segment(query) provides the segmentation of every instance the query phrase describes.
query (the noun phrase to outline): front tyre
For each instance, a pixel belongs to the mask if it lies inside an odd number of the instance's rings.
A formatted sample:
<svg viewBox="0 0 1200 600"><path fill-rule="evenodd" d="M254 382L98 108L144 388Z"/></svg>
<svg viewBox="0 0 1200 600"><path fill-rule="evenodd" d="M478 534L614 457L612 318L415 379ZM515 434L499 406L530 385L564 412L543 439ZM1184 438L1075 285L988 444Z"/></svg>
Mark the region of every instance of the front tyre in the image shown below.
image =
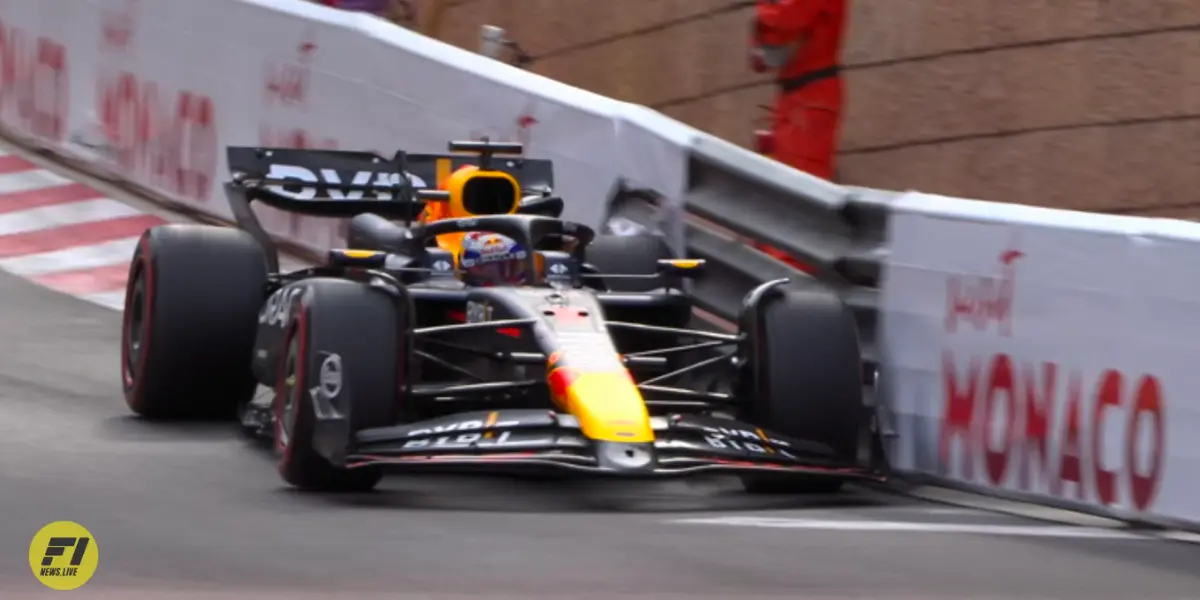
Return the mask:
<svg viewBox="0 0 1200 600"><path fill-rule="evenodd" d="M403 379L401 356L404 351L398 327L404 317L390 295L352 281L320 278L304 282L305 291L293 300L274 399L275 443L279 471L284 481L300 489L326 491L370 491L383 477L379 466L349 467L328 457L342 453L359 430L394 425L400 413L399 382ZM318 406L323 417L318 419Z"/></svg>
<svg viewBox="0 0 1200 600"><path fill-rule="evenodd" d="M662 236L649 233L640 233L626 236L616 235L598 235L586 248L585 259L601 273L607 275L631 275L636 277L607 277L604 281L609 291L618 292L646 292L662 287L661 283L653 278L643 278L658 273L658 260L673 258L671 250Z"/></svg>
<svg viewBox="0 0 1200 600"><path fill-rule="evenodd" d="M737 382L739 396L750 400L740 418L795 439L822 444L838 463L854 464L869 413L864 404L861 354L856 322L851 311L832 290L810 284L791 284L769 291L742 316L742 331L747 336L740 353L743 361ZM762 475L751 475L741 478L747 490L753 493L833 493L840 489L843 482L838 478Z"/></svg>

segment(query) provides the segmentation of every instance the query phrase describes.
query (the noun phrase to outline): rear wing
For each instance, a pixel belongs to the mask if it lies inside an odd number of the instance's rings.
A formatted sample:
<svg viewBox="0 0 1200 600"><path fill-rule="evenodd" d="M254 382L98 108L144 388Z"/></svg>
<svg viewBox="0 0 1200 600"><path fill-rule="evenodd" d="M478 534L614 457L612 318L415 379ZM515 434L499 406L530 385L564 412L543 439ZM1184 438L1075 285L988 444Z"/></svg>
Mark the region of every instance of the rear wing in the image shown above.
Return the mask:
<svg viewBox="0 0 1200 600"><path fill-rule="evenodd" d="M553 188L553 166L550 160L481 155L488 148L510 146L482 143L478 149L469 143L453 142L450 147L474 154L408 154L399 150L391 160L367 151L309 150L278 148L228 147L227 158L235 189L254 190L245 200L262 202L281 210L316 216L349 217L369 211L389 218L412 220L423 210L425 199L418 197L416 190L437 187L438 183L462 166L488 163L488 168L505 172L514 177L527 195L547 195Z"/></svg>
<svg viewBox="0 0 1200 600"><path fill-rule="evenodd" d="M399 152L390 160L369 152L242 147L229 147L226 152L232 179L226 186L226 193L231 204L248 204L257 200L280 210L315 216L347 217L366 212L376 212L391 218L415 218L422 207L416 200L413 186L404 175L405 155Z"/></svg>
<svg viewBox="0 0 1200 600"><path fill-rule="evenodd" d="M553 188L553 164L550 160L524 158L520 144L484 142L450 142L450 154L410 154L400 150L390 159L371 152L234 146L226 148L231 180L225 186L226 195L238 226L255 236L267 248L272 271L278 271L278 262L273 243L249 205L257 201L284 211L320 217L349 218L361 213L374 213L389 219L411 221L417 219L429 201L438 201L433 196L419 196L418 190L432 188L461 166L474 165L507 173L516 179L526 195L548 196Z"/></svg>

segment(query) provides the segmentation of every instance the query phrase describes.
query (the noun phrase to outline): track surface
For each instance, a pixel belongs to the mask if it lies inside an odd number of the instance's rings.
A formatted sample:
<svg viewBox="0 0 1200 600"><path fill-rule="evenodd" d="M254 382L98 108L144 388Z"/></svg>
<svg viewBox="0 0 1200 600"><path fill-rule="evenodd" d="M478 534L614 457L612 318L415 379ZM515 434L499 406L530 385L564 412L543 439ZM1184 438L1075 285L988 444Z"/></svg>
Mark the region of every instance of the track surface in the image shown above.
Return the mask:
<svg viewBox="0 0 1200 600"><path fill-rule="evenodd" d="M391 479L380 492L358 498L301 494L282 487L269 456L225 425L150 425L128 415L118 387L119 313L51 291L9 275L0 275L0 408L0 597L11 598L51 596L31 575L25 556L31 535L48 521L74 519L92 530L101 549L98 573L75 597L138 598L212 597L349 598L595 598L875 598L927 600L977 598L1180 599L1200 596L1200 546L1155 540L774 528L677 521L733 515L861 523L877 521L1025 526L1050 534L1062 527L868 492L821 498L772 500L747 497L722 480L602 488L470 479Z"/></svg>

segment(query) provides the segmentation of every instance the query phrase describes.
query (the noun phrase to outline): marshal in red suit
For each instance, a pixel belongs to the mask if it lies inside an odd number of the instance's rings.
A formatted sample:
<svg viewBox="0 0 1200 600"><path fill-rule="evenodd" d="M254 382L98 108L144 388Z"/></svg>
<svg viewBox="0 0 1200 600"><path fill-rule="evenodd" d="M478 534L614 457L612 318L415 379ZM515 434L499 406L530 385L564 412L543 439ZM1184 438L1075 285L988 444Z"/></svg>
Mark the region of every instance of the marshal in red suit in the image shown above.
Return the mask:
<svg viewBox="0 0 1200 600"><path fill-rule="evenodd" d="M773 114L774 158L784 163L828 180L833 180L837 138L843 99L843 84L840 74L839 59L844 32L847 0L758 0L752 40L752 58L755 71L776 71L779 93Z"/></svg>

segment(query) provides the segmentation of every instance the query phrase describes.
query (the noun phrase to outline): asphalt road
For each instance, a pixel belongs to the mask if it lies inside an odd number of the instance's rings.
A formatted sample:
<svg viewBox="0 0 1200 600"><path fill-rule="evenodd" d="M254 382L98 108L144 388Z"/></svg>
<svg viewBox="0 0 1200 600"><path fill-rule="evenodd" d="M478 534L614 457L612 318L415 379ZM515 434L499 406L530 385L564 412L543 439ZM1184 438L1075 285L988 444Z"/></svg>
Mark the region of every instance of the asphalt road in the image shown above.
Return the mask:
<svg viewBox="0 0 1200 600"><path fill-rule="evenodd" d="M281 486L269 457L227 426L151 426L127 414L117 384L119 314L0 275L0 330L3 340L0 381L0 597L49 596L32 577L25 557L31 535L48 521L73 519L91 529L101 550L98 574L75 595L82 598L265 597L314 598L340 593L363 599L394 590L393 598L683 598L1030 598L1129 599L1193 598L1200 594L1200 546L1156 540L1071 538L918 531L872 531L876 522L1027 526L1049 534L1061 528L994 514L929 504L867 492L803 500L748 498L720 480L635 487L568 487L501 480L431 479L389 481L382 491L360 498L299 494ZM677 521L731 516L788 519L767 527ZM797 518L835 523L832 530L796 528Z"/></svg>

